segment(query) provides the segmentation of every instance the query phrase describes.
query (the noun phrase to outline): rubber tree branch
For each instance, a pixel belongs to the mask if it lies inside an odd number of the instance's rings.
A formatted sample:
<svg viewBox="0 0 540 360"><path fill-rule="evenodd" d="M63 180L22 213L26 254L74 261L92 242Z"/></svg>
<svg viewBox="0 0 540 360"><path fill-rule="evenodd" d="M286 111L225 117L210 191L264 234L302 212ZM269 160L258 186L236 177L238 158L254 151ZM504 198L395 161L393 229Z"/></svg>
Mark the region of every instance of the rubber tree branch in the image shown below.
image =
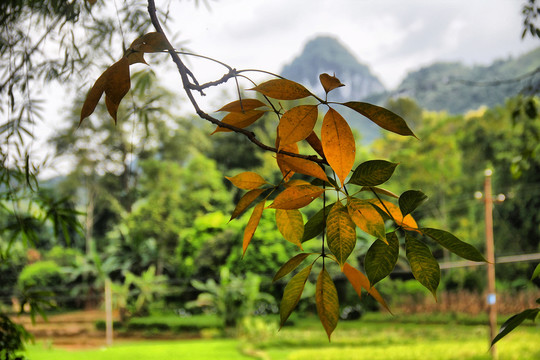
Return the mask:
<svg viewBox="0 0 540 360"><path fill-rule="evenodd" d="M291 153L292 152L281 151L274 147L265 144L260 141L253 132L225 123L213 117L202 110L198 104L193 94L193 90L200 91L210 86L215 86L225 82L237 75L236 70L226 65L229 70L221 79L201 85L190 83L190 77L196 82L195 77L182 61L178 54L170 44L157 16L156 6L154 0L148 0L148 12L152 23L156 31L164 35L169 43L169 47L168 51L173 61L176 65L181 78L184 91L199 117L212 123L220 127L226 128L237 133L244 135L247 139L260 148L266 151L288 155L288 156L302 158L320 164L328 165L326 160L320 158L315 155L307 155Z"/></svg>

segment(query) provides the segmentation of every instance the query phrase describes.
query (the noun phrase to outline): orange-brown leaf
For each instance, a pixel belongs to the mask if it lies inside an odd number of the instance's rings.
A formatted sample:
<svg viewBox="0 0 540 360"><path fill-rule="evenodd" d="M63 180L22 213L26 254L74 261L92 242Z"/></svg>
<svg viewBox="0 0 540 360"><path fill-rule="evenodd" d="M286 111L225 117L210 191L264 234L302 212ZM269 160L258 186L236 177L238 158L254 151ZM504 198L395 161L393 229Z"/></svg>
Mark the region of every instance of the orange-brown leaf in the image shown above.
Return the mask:
<svg viewBox="0 0 540 360"><path fill-rule="evenodd" d="M243 257L245 253L257 228L262 215L264 209L265 201L263 200L257 204L254 208L247 225L244 231L243 244Z"/></svg>
<svg viewBox="0 0 540 360"><path fill-rule="evenodd" d="M280 120L278 127L279 137L280 135L280 142L279 147L281 148L286 145L298 142L308 137L314 128L318 115L318 110L316 105L301 105L292 108L284 113Z"/></svg>
<svg viewBox="0 0 540 360"><path fill-rule="evenodd" d="M334 89L344 86L338 78L325 73L324 73L319 76L319 78L321 83L326 93L328 93Z"/></svg>
<svg viewBox="0 0 540 360"><path fill-rule="evenodd" d="M304 159L283 155L279 158L279 162L287 168L292 169L294 172L302 174L307 175L320 179L324 181L328 181L327 175L321 167L315 163L311 161Z"/></svg>
<svg viewBox="0 0 540 360"><path fill-rule="evenodd" d="M321 133L321 139L324 153L329 164L344 185L346 178L349 174L354 164L355 156L355 139L349 126L345 120L338 112L330 107L324 118Z"/></svg>
<svg viewBox="0 0 540 360"><path fill-rule="evenodd" d="M105 88L106 104L110 115L112 116L116 123L117 110L120 103L129 90L130 83L129 60L125 57L124 57L106 70L106 83Z"/></svg>
<svg viewBox="0 0 540 360"><path fill-rule="evenodd" d="M387 243L384 220L378 211L374 208L370 202L354 198L349 198L348 200L347 207L349 214L354 223L363 231Z"/></svg>
<svg viewBox="0 0 540 360"><path fill-rule="evenodd" d="M134 51L130 51L132 52L128 52L126 56L128 58L129 64L129 65L137 63L142 63L148 65L144 58L144 53L142 52Z"/></svg>
<svg viewBox="0 0 540 360"><path fill-rule="evenodd" d="M403 226L408 228L417 229L418 225L414 219L410 214L403 218L401 211L398 206L392 203L385 200L373 199L368 200L384 212L388 214L388 210L391 216L390 217L394 219L398 225ZM381 204L381 200L384 205Z"/></svg>
<svg viewBox="0 0 540 360"><path fill-rule="evenodd" d="M286 155L278 153L276 157L276 159L278 166L284 177L284 182L287 182L294 175L294 171L288 166L281 161L282 158L286 156ZM286 151L292 153L298 154L299 152L298 145L295 143L287 145L281 148L281 151ZM279 148L279 135L276 139L276 148Z"/></svg>
<svg viewBox="0 0 540 360"><path fill-rule="evenodd" d="M225 105L216 111L237 112L244 112L255 109L261 107L266 106L264 103L257 99L244 99L240 100L237 100Z"/></svg>
<svg viewBox="0 0 540 360"><path fill-rule="evenodd" d="M367 277L361 272L347 263L345 263L342 270L360 298L361 296L361 288L363 288L377 301L389 312L391 312L387 304L378 291L373 287L371 287L370 283Z"/></svg>
<svg viewBox="0 0 540 360"><path fill-rule="evenodd" d="M321 141L317 135L313 130L308 137L307 136L306 140L311 147L323 158L325 158L325 157Z"/></svg>
<svg viewBox="0 0 540 360"><path fill-rule="evenodd" d="M233 185L241 189L248 190L255 189L267 183L260 175L254 172L246 171L248 172L243 172L233 177L225 177L230 181L231 181Z"/></svg>
<svg viewBox="0 0 540 360"><path fill-rule="evenodd" d="M312 94L302 85L290 80L284 79L274 79L263 83L259 85L252 89L262 94L271 98L282 100L294 100L304 98Z"/></svg>
<svg viewBox="0 0 540 360"><path fill-rule="evenodd" d="M285 187L299 186L304 185L313 185L307 181L300 179L294 179L292 180L291 180L285 184L284 183Z"/></svg>
<svg viewBox="0 0 540 360"><path fill-rule="evenodd" d="M238 202L233 212L229 221L230 221L236 218L242 214L247 208L261 193L265 191L265 189L253 189L244 194L242 197Z"/></svg>
<svg viewBox="0 0 540 360"><path fill-rule="evenodd" d="M222 122L231 125L235 126L239 128L244 128L252 124L257 120L264 115L265 111L257 110L249 110L244 113L240 112L232 112L226 115L222 120ZM219 132L231 132L231 130L227 128L218 126L212 134Z"/></svg>
<svg viewBox="0 0 540 360"><path fill-rule="evenodd" d="M311 185L301 185L287 188L283 191L275 198L273 203L268 208L283 209L298 209L303 207L309 204L315 199L324 193L325 190L317 186Z"/></svg>

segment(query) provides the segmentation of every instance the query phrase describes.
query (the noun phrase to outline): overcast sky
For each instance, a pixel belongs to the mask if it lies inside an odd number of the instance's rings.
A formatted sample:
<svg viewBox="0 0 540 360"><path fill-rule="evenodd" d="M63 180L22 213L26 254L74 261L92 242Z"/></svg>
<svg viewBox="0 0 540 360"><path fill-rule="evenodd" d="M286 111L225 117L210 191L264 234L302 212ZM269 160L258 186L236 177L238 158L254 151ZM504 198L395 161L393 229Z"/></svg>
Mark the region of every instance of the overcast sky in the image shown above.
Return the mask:
<svg viewBox="0 0 540 360"><path fill-rule="evenodd" d="M217 58L236 68L257 68L277 72L299 54L307 41L321 34L335 36L363 63L367 64L388 88L396 87L408 72L438 60L458 60L470 64L486 64L495 59L519 55L539 45L538 39L521 40L522 20L520 12L523 1L513 0L283 0L209 0L211 10L207 9L200 0L198 9L193 1L181 1L172 8L171 14L177 22L170 28L179 31L181 40L187 40L187 46L195 52Z"/></svg>
<svg viewBox="0 0 540 360"><path fill-rule="evenodd" d="M279 73L283 66L300 54L306 42L319 35L330 35L337 38L389 88L395 88L408 72L440 60L462 61L468 64L486 64L496 59L519 55L540 45L538 39L521 40L522 23L521 12L522 0L291 0L207 0L210 4L210 11L203 4L205 0L200 0L197 8L194 0L173 0L170 10L175 24L169 24L170 32L179 33L177 47L181 45L196 53L218 59L237 69L254 68ZM194 72L200 82L218 79L223 74L224 68L212 66L207 62L191 62ZM54 126L38 126L40 135L37 147L42 150L46 148L42 142L62 124L56 121ZM201 102L205 111L217 110L214 94L222 94L219 89L212 89ZM46 118L57 119L59 106L66 107L65 98L58 97L48 102L54 115ZM174 72L161 76L169 86L181 91L178 73ZM153 66L159 75L162 70Z"/></svg>

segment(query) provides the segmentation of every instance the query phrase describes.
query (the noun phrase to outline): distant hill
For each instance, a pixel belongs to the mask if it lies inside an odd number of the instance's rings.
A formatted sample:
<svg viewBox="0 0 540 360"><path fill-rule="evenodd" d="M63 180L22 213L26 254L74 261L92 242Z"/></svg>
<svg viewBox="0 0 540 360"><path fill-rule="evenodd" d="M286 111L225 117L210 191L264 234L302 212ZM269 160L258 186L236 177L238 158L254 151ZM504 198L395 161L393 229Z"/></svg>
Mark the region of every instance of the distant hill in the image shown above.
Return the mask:
<svg viewBox="0 0 540 360"><path fill-rule="evenodd" d="M333 90L329 98L334 101L363 100L371 95L386 93L384 86L377 77L372 74L368 66L361 63L335 38L325 36L315 38L306 44L301 54L282 69L281 75L289 79L301 83L317 93L324 93L319 81L319 75L322 73L335 74L346 86ZM349 119L353 119L350 125L359 131L363 142L368 143L380 136L380 131L377 126L351 110L340 106L338 110Z"/></svg>
<svg viewBox="0 0 540 360"><path fill-rule="evenodd" d="M517 58L511 58L504 60L497 60L486 66L467 66L457 62L438 62L409 73L396 90L370 97L374 102L383 103L390 97L407 97L415 99L422 108L438 111L445 110L454 114L463 113L469 110L476 109L483 105L490 107L504 103L505 99L515 95L532 84L538 85L540 81L540 72L534 76L520 81L505 81L517 78L524 74L532 72L540 67L540 47Z"/></svg>
<svg viewBox="0 0 540 360"><path fill-rule="evenodd" d="M377 77L372 74L368 66L359 62L338 40L332 37L322 36L308 42L300 55L282 69L281 73L284 77L301 83L320 94L322 90L318 76L323 73L335 74L346 86L332 91L331 99L337 101L359 100L383 105L391 98L407 97L415 100L421 108L436 111L447 111L453 114L464 113L478 108L483 105L490 107L504 103L505 99L514 96L531 85L536 86L536 93L540 84L540 72L521 81L505 81L509 79L514 79L540 68L540 48L518 57L495 61L489 65L468 66L458 62L438 62L409 73L396 90L386 90ZM368 143L380 136L380 128L353 112L339 109L343 114L352 118L351 125L361 133L363 142ZM500 81L496 86L487 84Z"/></svg>
<svg viewBox="0 0 540 360"><path fill-rule="evenodd" d="M372 74L368 66L361 63L335 38L326 36L322 36L309 41L305 46L301 54L290 63L283 68L281 75L287 78L301 83L307 86L314 91L323 91L319 81L319 75L322 73L336 74L346 86L336 90L332 94L332 99L337 101L344 100L360 100L372 94L380 93L386 90L378 78Z"/></svg>

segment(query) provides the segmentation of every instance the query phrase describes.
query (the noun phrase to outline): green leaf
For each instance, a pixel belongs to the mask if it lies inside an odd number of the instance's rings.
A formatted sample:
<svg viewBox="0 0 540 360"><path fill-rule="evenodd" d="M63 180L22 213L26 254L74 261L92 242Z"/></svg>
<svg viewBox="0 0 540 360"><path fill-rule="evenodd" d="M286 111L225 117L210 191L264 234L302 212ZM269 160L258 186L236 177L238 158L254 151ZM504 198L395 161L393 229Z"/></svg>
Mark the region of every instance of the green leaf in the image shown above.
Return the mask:
<svg viewBox="0 0 540 360"><path fill-rule="evenodd" d="M376 186L381 184L387 181L392 175L395 169L398 164L389 162L384 160L371 160L363 163L358 166L355 170L348 183L363 186Z"/></svg>
<svg viewBox="0 0 540 360"><path fill-rule="evenodd" d="M308 256L314 254L312 253L300 253L290 259L283 265L281 267L276 273L272 281L273 282L275 282L288 274L299 266Z"/></svg>
<svg viewBox="0 0 540 360"><path fill-rule="evenodd" d="M301 241L303 237L304 228L303 217L300 211L296 209L289 210L277 209L275 215L277 228L286 240L296 245L302 249Z"/></svg>
<svg viewBox="0 0 540 360"><path fill-rule="evenodd" d="M316 288L316 305L319 318L330 340L331 335L337 325L339 318L339 302L336 288L332 279L324 267L323 268L318 277Z"/></svg>
<svg viewBox="0 0 540 360"><path fill-rule="evenodd" d="M406 234L405 240L406 256L410 264L412 273L417 280L432 293L436 300L436 290L440 281L440 269L438 263L427 246L418 240Z"/></svg>
<svg viewBox="0 0 540 360"><path fill-rule="evenodd" d="M331 204L320 210L307 221L304 226L304 232L302 240L302 243L312 239L322 233L326 225L325 220L330 210L334 204Z"/></svg>
<svg viewBox="0 0 540 360"><path fill-rule="evenodd" d="M410 214L412 212L420 205L428 199L427 195L422 192L418 190L408 190L402 194L399 198L399 206L403 216Z"/></svg>
<svg viewBox="0 0 540 360"><path fill-rule="evenodd" d="M392 112L384 108L364 102L348 102L341 104L352 109L366 117L382 128L400 135L416 137L403 118Z"/></svg>
<svg viewBox="0 0 540 360"><path fill-rule="evenodd" d="M503 323L500 330L498 334L492 341L491 346L492 346L522 323L524 320L529 319L534 320L539 313L540 313L540 309L528 309L511 317Z"/></svg>
<svg viewBox="0 0 540 360"><path fill-rule="evenodd" d="M372 286L390 274L393 270L397 262L399 253L399 241L395 232L387 234L387 238L388 244L387 244L380 240L375 240L368 250L365 257L365 268L366 274Z"/></svg>
<svg viewBox="0 0 540 360"><path fill-rule="evenodd" d="M425 235L428 236L450 251L454 253L459 256L468 260L480 262L487 262L483 255L475 248L471 245L460 240L452 234L443 230L436 229L430 228L420 228L419 231Z"/></svg>
<svg viewBox="0 0 540 360"><path fill-rule="evenodd" d="M356 242L356 229L355 225L347 211L347 209L339 201L334 204L328 215L327 222L327 243L330 250L336 257L337 260L342 268L347 259L354 249Z"/></svg>
<svg viewBox="0 0 540 360"><path fill-rule="evenodd" d="M531 281L538 277L540 277L540 262L535 269L531 277Z"/></svg>
<svg viewBox="0 0 540 360"><path fill-rule="evenodd" d="M280 328L282 327L298 303L300 299L307 280L312 268L312 264L308 266L294 276L285 287L283 296L280 307Z"/></svg>

